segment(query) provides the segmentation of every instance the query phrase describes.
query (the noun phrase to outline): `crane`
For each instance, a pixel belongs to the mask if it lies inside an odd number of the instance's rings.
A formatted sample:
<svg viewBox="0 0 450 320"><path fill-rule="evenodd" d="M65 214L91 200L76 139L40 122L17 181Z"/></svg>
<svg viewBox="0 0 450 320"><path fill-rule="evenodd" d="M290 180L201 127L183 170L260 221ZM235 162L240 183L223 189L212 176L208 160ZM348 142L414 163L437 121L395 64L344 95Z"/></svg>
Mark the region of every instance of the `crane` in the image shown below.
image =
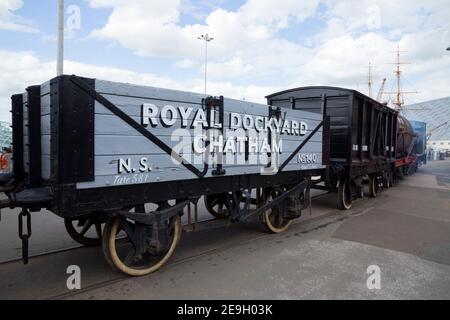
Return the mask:
<svg viewBox="0 0 450 320"><path fill-rule="evenodd" d="M432 134L441 128L448 124L448 121L445 122L429 130L427 134L427 141L431 138Z"/></svg>
<svg viewBox="0 0 450 320"><path fill-rule="evenodd" d="M386 82L386 78L383 78L382 83L379 90L376 100L380 102L383 102L381 101L384 90L384 87Z"/></svg>

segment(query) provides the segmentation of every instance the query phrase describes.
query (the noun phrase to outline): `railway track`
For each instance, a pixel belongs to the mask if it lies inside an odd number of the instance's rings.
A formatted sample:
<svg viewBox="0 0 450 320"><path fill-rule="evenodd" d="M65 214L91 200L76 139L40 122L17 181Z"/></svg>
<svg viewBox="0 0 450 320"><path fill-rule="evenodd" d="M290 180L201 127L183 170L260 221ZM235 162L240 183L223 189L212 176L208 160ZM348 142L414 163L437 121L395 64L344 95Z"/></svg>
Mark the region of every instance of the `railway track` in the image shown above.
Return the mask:
<svg viewBox="0 0 450 320"><path fill-rule="evenodd" d="M358 210L343 211L337 210L329 211L314 217L303 220L296 221L290 229L285 233L307 233L314 230L323 228L335 223L340 222L354 216L364 214L373 209L373 206L368 208L362 208ZM227 250L233 248L244 246L256 241L273 236L272 234L260 233L245 240L236 240L222 244L216 247L194 253L184 257L172 260L167 263L166 268L172 266L184 263L204 256L213 255ZM129 278L129 276L117 273L117 276L112 276L105 280L101 280L85 286L81 290L71 291L66 291L42 298L51 300L56 299L67 299L83 293L90 292L97 289L111 285ZM44 252L30 256L30 264L35 259L49 256L53 256L67 252L87 248L83 246L73 246L64 249L54 250ZM22 262L20 258L0 262L0 266L8 264L18 263ZM199 222L199 225L214 222L215 219ZM325 194L318 194L313 197L314 199L322 196ZM305 211L305 216L308 214Z"/></svg>
<svg viewBox="0 0 450 320"><path fill-rule="evenodd" d="M364 206L357 210L343 211L335 210L326 212L315 217L297 221L287 230L285 234L305 234L315 230L321 229L333 224L341 222L353 216L361 215L366 213L374 208L374 204L370 207ZM250 243L269 237L273 237L273 235L264 233L258 233L243 240L238 240L228 241L213 248L195 252L186 256L174 259L168 262L165 268L185 263L205 256L217 254L230 249L247 245ZM57 290L47 296L40 298L49 300L62 299L69 299L78 295L86 293L129 279L129 276L117 273L116 276L112 275L108 278L86 285L80 290L73 291L61 290ZM35 259L48 256L52 256L67 252L87 248L82 246L76 246L59 250L49 251L34 255L30 257L30 264ZM0 263L0 266L5 264L20 263L21 259L12 259Z"/></svg>
<svg viewBox="0 0 450 320"><path fill-rule="evenodd" d="M299 221L286 232L304 234L327 227L333 224L341 222L351 217L366 214L375 208L373 206L352 212L335 211L318 216L305 221ZM170 261L166 264L165 268L185 263L198 258L223 252L230 249L244 246L256 241L273 236L273 234L263 233L259 235L243 241L236 241L211 249L206 250L181 258ZM130 278L126 275L118 274L118 276L110 279L89 285L79 290L67 292L47 297L46 300L68 299L84 293L91 292L94 290L109 286Z"/></svg>

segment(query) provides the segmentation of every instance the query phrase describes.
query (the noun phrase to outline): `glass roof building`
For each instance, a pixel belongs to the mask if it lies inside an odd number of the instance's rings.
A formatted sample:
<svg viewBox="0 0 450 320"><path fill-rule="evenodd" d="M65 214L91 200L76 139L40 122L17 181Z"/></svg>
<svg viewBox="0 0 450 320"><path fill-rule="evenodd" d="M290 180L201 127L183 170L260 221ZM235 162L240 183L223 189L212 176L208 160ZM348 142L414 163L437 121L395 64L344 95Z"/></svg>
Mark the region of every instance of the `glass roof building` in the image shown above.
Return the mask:
<svg viewBox="0 0 450 320"><path fill-rule="evenodd" d="M11 147L12 141L12 133L11 124L9 123L0 121L0 152L2 148Z"/></svg>
<svg viewBox="0 0 450 320"><path fill-rule="evenodd" d="M405 106L404 111L401 112L407 119L412 120L422 121L427 123L427 132L442 125L443 126L433 132L430 138L430 142L437 141L450 141L450 97L449 97L427 101L420 103Z"/></svg>

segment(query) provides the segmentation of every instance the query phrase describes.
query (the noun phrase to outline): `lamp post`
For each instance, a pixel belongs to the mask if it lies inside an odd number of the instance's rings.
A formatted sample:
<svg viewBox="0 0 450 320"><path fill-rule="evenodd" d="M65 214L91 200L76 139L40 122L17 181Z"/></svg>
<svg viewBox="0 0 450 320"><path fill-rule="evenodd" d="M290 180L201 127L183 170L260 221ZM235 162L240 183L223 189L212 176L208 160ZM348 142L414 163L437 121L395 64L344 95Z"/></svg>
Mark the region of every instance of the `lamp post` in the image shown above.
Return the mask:
<svg viewBox="0 0 450 320"><path fill-rule="evenodd" d="M59 76L63 74L64 52L64 0L58 0L58 20L57 41L57 75Z"/></svg>
<svg viewBox="0 0 450 320"><path fill-rule="evenodd" d="M450 46L445 50L450 51Z"/></svg>
<svg viewBox="0 0 450 320"><path fill-rule="evenodd" d="M205 41L205 80L204 87L205 85L205 95L207 95L207 72L208 54L208 42L210 42L215 39L211 37L207 34L203 34L205 35L200 35L197 39L204 41Z"/></svg>

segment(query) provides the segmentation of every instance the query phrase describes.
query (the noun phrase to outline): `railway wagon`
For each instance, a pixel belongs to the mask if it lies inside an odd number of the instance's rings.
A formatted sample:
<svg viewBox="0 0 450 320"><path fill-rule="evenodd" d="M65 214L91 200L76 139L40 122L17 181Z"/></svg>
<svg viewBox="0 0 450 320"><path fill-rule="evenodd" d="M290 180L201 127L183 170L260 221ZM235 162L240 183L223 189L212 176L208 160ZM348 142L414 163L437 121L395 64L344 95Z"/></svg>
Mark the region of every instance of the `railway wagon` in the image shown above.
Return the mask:
<svg viewBox="0 0 450 320"><path fill-rule="evenodd" d="M259 216L269 232L283 232L309 203L310 176L323 175L328 159L327 128L328 119L324 112L299 110L289 105L278 107L192 93L64 75L39 85L27 88L26 93L12 96L14 170L12 179L6 183L8 199L1 205L22 208L19 218L19 235L23 243L23 256L26 263L28 242L31 232L31 212L37 212L44 208L64 218L67 230L74 239L83 244L90 245L102 244L105 257L112 267L132 276L148 274L160 268L171 256L180 238L182 226L180 216L187 214L191 223L191 207L196 211L199 199L203 197L210 212L217 217L241 222L254 216ZM86 237L88 229L95 229L97 237Z"/></svg>
<svg viewBox="0 0 450 320"><path fill-rule="evenodd" d="M354 90L335 87L316 86L318 87L301 87L272 94L266 97L269 105L306 111L320 114L325 105L326 114L330 119L330 136L329 165L326 173L314 188L337 191L338 197L338 206L342 209L349 209L354 198L363 197L363 184L368 183L370 196L375 197L381 188L391 186L394 178L396 154L397 124L398 112Z"/></svg>

